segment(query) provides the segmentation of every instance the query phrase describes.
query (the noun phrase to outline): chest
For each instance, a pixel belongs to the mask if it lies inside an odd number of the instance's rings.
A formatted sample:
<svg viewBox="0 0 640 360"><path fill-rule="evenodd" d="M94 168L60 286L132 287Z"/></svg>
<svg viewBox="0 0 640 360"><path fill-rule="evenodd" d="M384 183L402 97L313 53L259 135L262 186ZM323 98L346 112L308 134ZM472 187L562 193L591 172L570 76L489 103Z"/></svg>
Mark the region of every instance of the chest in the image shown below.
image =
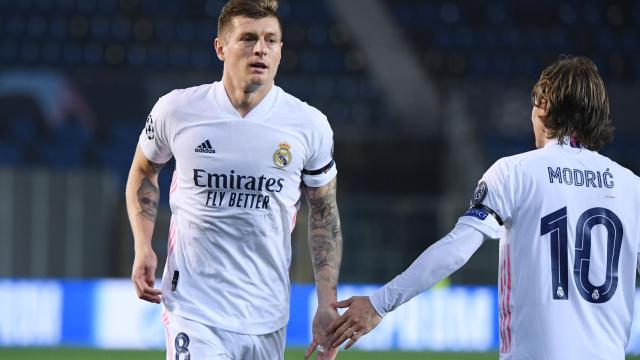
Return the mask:
<svg viewBox="0 0 640 360"><path fill-rule="evenodd" d="M202 119L185 125L176 131L171 144L178 168L191 173L193 169L201 169L210 173L223 173L256 178L264 177L271 178L299 179L309 151L304 135L289 127L277 125L273 123L265 124L234 119L234 120L211 121L206 119Z"/></svg>

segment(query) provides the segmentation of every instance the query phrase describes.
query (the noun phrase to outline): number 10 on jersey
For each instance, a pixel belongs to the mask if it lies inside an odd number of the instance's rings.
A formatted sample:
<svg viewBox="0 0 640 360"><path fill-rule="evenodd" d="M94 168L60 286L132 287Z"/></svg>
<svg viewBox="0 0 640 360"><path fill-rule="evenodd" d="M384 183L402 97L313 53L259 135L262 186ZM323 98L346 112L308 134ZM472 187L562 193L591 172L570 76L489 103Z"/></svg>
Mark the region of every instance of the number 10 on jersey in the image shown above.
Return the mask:
<svg viewBox="0 0 640 360"><path fill-rule="evenodd" d="M580 216L576 226L574 273L574 280L579 294L587 301L593 303L603 303L611 299L617 288L619 258L623 233L622 223L616 214L605 208L596 207L587 210ZM541 220L541 237L550 233L552 286L553 300L568 300L568 233L567 206L544 216ZM596 286L590 282L589 277L591 254L592 230L595 225L603 225L607 232L606 275L604 284ZM595 241L600 240L594 237Z"/></svg>

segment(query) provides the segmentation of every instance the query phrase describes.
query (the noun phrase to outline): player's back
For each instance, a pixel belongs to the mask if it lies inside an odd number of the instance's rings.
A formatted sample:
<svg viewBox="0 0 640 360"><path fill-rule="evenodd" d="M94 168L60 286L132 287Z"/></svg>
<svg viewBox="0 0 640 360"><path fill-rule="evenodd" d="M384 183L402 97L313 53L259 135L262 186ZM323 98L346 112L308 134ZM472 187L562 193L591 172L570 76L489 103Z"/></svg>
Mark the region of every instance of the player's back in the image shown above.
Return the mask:
<svg viewBox="0 0 640 360"><path fill-rule="evenodd" d="M623 359L631 324L635 290L635 275L640 234L637 217L640 212L640 182L633 173L596 152L551 141L545 148L499 160L487 174L498 174L501 190L491 203L498 204L495 209L505 222L507 237L501 240L499 273L501 359L607 359Z"/></svg>

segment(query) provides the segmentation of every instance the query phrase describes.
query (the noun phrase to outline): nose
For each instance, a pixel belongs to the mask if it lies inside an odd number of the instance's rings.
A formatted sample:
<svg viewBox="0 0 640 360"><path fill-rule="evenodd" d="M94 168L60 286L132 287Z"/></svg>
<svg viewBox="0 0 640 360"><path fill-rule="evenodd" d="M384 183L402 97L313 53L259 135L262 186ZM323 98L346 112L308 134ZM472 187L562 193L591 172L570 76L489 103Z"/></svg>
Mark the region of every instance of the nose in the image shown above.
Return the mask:
<svg viewBox="0 0 640 360"><path fill-rule="evenodd" d="M263 40L258 40L256 43L255 47L254 45L254 51L255 55L260 56L265 56L267 51L265 42Z"/></svg>

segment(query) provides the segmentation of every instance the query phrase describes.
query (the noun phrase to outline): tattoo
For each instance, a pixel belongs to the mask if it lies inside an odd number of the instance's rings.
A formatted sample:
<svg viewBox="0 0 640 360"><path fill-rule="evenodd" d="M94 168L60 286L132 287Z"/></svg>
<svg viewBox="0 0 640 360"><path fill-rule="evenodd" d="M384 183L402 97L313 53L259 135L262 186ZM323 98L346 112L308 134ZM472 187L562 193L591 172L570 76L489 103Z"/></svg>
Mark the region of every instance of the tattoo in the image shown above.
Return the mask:
<svg viewBox="0 0 640 360"><path fill-rule="evenodd" d="M335 178L328 184L318 188L314 188L304 187L309 207L309 244L314 270L317 276L322 269L329 269L329 272L322 275L323 279L317 279L337 282L337 278L341 260L342 252L342 238L339 215L336 199L336 192L337 184Z"/></svg>
<svg viewBox="0 0 640 360"><path fill-rule="evenodd" d="M142 216L153 222L155 222L158 210L160 194L159 189L149 178L145 176L142 180L141 184L137 192L137 195L141 210L138 214Z"/></svg>

